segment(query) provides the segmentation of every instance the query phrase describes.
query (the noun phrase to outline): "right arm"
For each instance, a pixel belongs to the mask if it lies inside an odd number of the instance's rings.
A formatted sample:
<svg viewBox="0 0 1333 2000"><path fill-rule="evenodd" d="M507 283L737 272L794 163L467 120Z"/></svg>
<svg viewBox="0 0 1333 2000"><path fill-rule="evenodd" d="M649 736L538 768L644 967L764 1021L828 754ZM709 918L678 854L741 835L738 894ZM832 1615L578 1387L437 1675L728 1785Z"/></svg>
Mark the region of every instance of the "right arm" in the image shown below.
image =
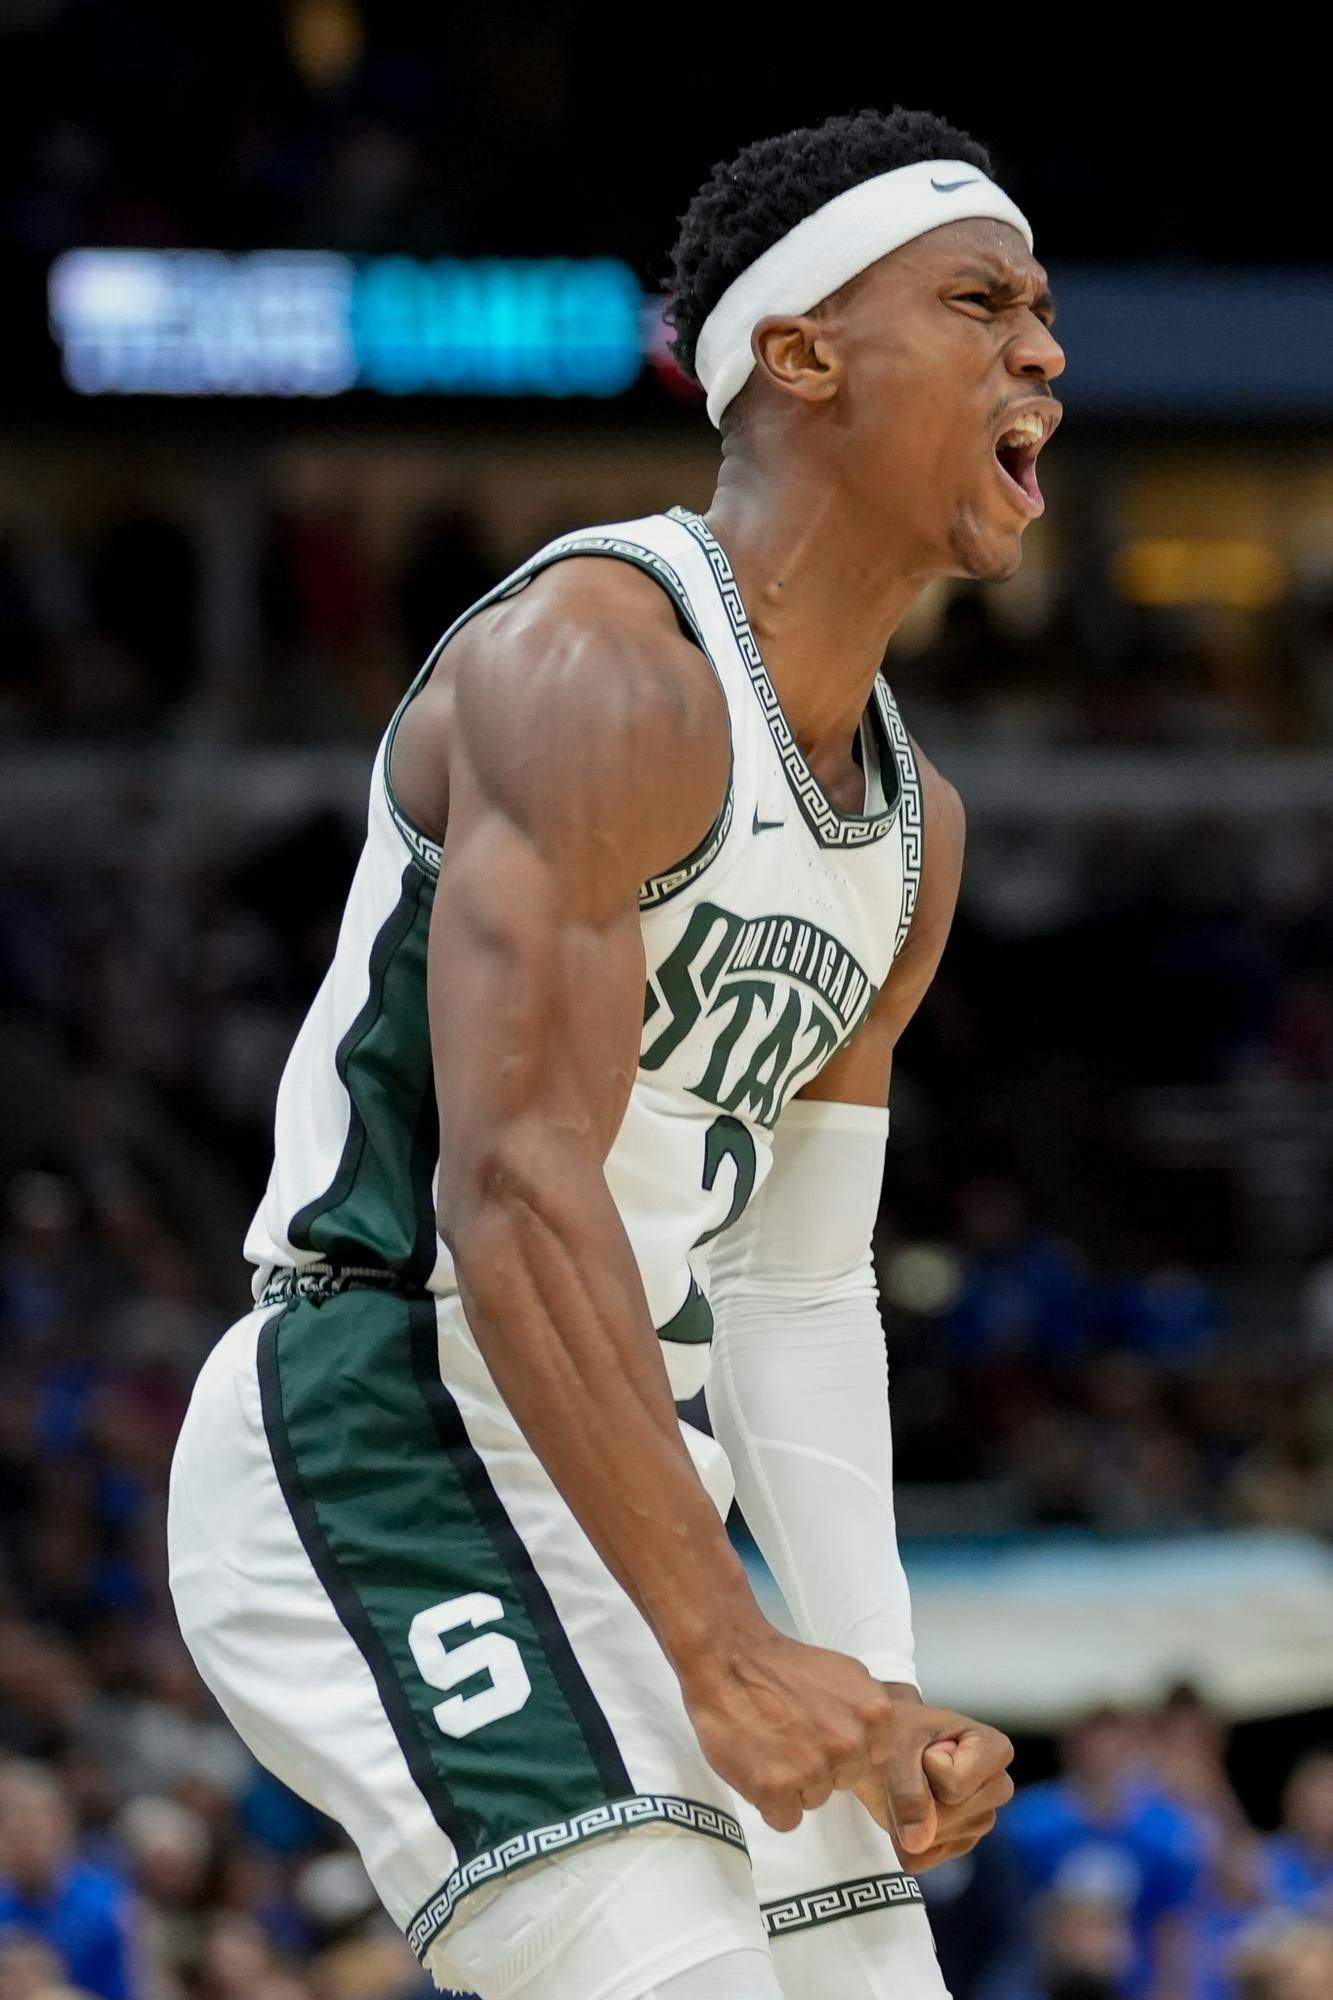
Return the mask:
<svg viewBox="0 0 1333 2000"><path fill-rule="evenodd" d="M593 1545L650 1626L675 1671L708 1761L778 1827L890 1757L893 1706L857 1662L785 1639L764 1618L684 1445L636 1262L602 1172L636 1073L645 977L637 899L640 883L695 846L720 808L729 767L725 712L706 660L681 637L657 587L614 566L584 561L584 578L544 577L490 615L457 662L438 745L447 762L448 815L429 951L429 999L441 1128L439 1217L471 1328L505 1402Z"/></svg>

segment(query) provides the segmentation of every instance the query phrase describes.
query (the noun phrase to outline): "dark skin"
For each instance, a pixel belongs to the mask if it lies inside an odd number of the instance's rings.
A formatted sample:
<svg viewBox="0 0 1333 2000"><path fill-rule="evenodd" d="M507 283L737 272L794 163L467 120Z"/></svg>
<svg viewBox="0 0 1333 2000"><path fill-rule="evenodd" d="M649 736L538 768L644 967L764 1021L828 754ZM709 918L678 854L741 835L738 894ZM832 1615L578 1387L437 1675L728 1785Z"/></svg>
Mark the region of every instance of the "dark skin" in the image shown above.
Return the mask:
<svg viewBox="0 0 1333 2000"><path fill-rule="evenodd" d="M645 973L637 889L699 843L720 810L729 770L725 704L706 658L682 636L668 600L646 576L620 563L583 558L545 571L519 595L476 616L452 642L398 729L392 778L405 810L444 847L430 943L429 1000L441 1123L440 1229L453 1254L470 1327L515 1418L596 1549L648 1622L676 1673L703 1751L716 1770L781 1830L840 1789L855 1789L917 1871L973 1846L1012 1791L1001 1732L922 1703L915 1689L879 1684L853 1659L784 1637L763 1616L685 1448L636 1265L602 1172L637 1070ZM1031 508L1006 487L992 449L1005 415L1038 402L1047 416L1063 358L1045 323L1045 275L1009 226L969 221L938 230L884 259L809 314L760 322L753 337L757 369L724 422L724 464L708 522L728 553L787 718L828 797L846 813L864 809L864 782L852 744L892 631L933 577L1012 575ZM893 1049L935 973L952 918L961 868L964 817L957 795L922 756L926 857L913 927L865 1025L802 1094L876 1106L887 1101Z"/></svg>

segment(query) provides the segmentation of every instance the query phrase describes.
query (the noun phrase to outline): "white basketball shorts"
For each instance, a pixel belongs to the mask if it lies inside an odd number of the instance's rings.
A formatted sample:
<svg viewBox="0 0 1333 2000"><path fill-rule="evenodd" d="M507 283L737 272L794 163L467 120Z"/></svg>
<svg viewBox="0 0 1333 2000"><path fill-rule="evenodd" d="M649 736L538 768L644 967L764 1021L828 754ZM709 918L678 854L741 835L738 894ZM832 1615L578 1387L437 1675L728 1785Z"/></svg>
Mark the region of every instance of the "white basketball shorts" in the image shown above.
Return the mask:
<svg viewBox="0 0 1333 2000"><path fill-rule="evenodd" d="M204 1366L176 1447L169 1506L170 1582L183 1634L205 1681L260 1762L349 1833L386 1907L440 1983L478 1983L482 1994L528 1992L534 1964L513 1964L514 1917L546 1900L540 1952L553 1957L579 1932L583 2000L597 1931L583 1920L615 1871L599 1854L586 1887L552 1896L556 1884L582 1879L572 1858L595 1842L640 1877L650 1835L657 1889L635 1968L607 1963L603 2000L624 1999L692 1965L769 1939L784 1995L823 2000L808 1978L824 1928L845 1923L874 1940L872 2000L937 2000L944 1995L918 1885L859 1803L839 1794L789 1835L775 1835L704 1761L673 1674L642 1617L598 1557L502 1403L457 1302L359 1287L250 1314L227 1333ZM730 1468L715 1441L682 1427L706 1487L722 1512L731 1500ZM606 1957L624 1958L624 1936L607 1934ZM561 2000L557 1985L539 1978L531 1994ZM698 1859L713 1854L703 1894Z"/></svg>

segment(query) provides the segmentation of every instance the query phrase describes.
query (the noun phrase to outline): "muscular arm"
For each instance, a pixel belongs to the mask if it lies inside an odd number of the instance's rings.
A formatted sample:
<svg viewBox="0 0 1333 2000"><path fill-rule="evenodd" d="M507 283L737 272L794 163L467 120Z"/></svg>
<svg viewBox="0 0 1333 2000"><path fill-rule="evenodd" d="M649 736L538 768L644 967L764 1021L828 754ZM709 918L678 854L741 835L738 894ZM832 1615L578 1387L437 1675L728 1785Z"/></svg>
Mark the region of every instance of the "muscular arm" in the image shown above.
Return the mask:
<svg viewBox="0 0 1333 2000"><path fill-rule="evenodd" d="M705 659L680 636L661 593L623 566L580 561L477 619L446 677L414 702L395 780L430 825L422 788L436 769L435 827L447 819L429 950L429 1000L441 1129L439 1226L452 1252L469 1323L507 1405L597 1551L649 1624L676 1672L703 1749L713 1766L779 1826L796 1825L803 1809L892 1760L893 1707L863 1668L840 1655L791 1643L767 1624L685 1448L636 1264L602 1172L635 1074L645 992L637 888L696 846L723 802L729 755L724 706Z"/></svg>
<svg viewBox="0 0 1333 2000"><path fill-rule="evenodd" d="M710 1631L757 1616L744 1575L684 1446L636 1265L602 1172L635 1072L645 979L636 894L641 881L689 852L720 807L728 768L725 715L707 663L674 630L665 598L617 565L603 578L601 602L620 612L614 637L580 615L584 578L543 577L490 621L455 667L448 746L449 808L429 954L429 999L441 1127L439 1226L452 1251L469 1322L508 1406L603 1558L679 1665Z"/></svg>

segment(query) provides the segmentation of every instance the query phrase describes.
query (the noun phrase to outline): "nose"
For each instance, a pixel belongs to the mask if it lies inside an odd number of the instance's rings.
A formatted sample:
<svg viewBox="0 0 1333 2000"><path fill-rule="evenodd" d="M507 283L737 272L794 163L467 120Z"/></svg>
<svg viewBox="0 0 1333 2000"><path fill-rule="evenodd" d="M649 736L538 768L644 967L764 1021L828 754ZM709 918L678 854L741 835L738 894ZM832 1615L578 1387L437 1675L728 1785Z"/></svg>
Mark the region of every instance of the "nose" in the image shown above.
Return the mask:
<svg viewBox="0 0 1333 2000"><path fill-rule="evenodd" d="M1064 351L1052 331L1032 312L1025 314L1022 330L1011 342L1006 355L1009 372L1022 379L1050 382L1064 373L1066 363Z"/></svg>

